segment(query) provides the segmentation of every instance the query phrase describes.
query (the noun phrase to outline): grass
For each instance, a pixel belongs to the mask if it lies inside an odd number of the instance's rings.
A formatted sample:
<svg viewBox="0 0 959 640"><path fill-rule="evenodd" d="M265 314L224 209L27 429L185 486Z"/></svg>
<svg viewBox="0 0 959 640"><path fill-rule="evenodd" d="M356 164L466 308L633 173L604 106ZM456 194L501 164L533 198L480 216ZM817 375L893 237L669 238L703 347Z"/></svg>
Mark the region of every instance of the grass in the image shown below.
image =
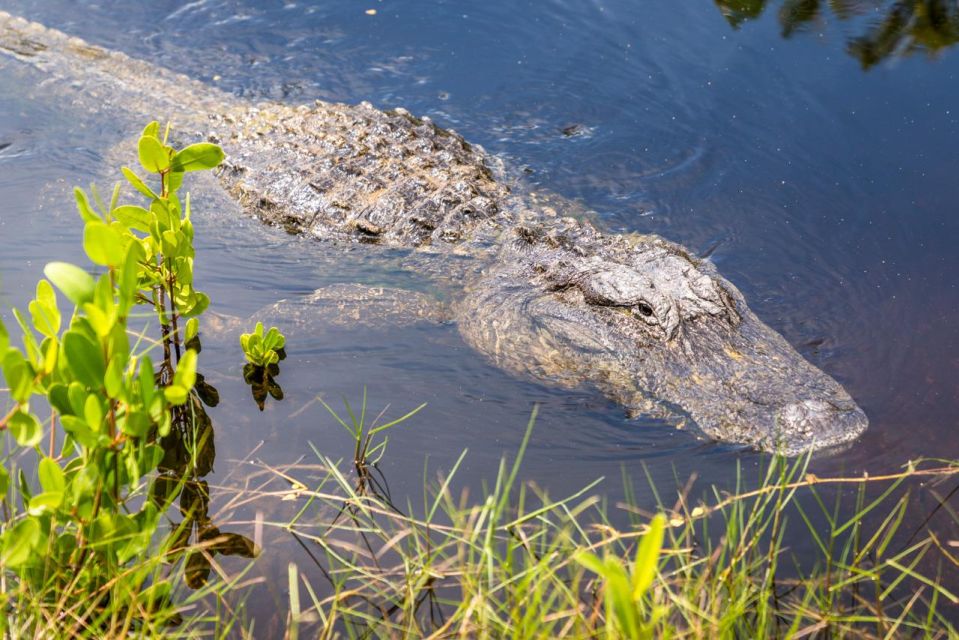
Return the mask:
<svg viewBox="0 0 959 640"><path fill-rule="evenodd" d="M597 496L599 480L561 499L520 481L523 456L533 432L535 412L514 460L500 462L491 485L475 496L455 489L466 451L447 474L425 482L421 503L394 504L375 461L387 454L383 431L397 429L414 411L397 420L368 419L365 394L363 404L344 419L330 413L353 435L356 445L347 461L334 460L314 448L316 460L277 467L241 460L231 473L243 486L209 488L221 507L211 517L222 526L255 524L272 541L263 546L282 546L286 571L255 578L255 563L218 563L216 556L224 541L209 537L185 553L169 553L182 536L171 535L130 566L144 578L121 583L148 585L162 577L176 576L173 596L123 610L111 606L110 584L91 594L69 581L66 567L45 593L29 593L7 573L0 583L0 598L8 615L5 637L158 637L417 638L891 638L896 637L955 638L957 592L941 578L959 570L955 540L940 540L911 506L918 490L935 497L939 514L959 521L936 485L959 474L959 461L924 461L881 476L820 478L808 473L808 459L771 458L759 478L741 478L732 494L714 490L705 499L693 500L691 485L671 496L656 494L658 504L649 513L635 506L627 480L627 503L610 507ZM213 570L211 579L194 591L184 578L183 565L199 553ZM249 620L247 599L261 596L269 590L277 606L273 620ZM655 514L661 514L663 545L641 544ZM235 515L257 509L257 519L244 521ZM632 590L630 580L647 581L648 588Z"/></svg>
<svg viewBox="0 0 959 640"><path fill-rule="evenodd" d="M514 462L501 462L493 486L477 498L453 491L464 454L449 473L427 487L420 508L396 504L368 478L371 465L341 464L317 451L318 462L298 479L296 466L262 470L258 492L297 504L295 516L265 524L294 538L312 563L289 566L287 581L289 608L286 623L289 637L433 638L607 638L628 637L607 605L615 586L575 560L587 551L628 573L642 573L632 558L653 514L622 504L634 521L630 528L613 527L608 508L594 495L595 483L559 500L519 481L522 458L532 430L535 413ZM952 625L959 598L937 576L959 569L954 550L912 519L909 501L918 479L930 484L959 474L959 463L947 461L911 464L898 472L874 477L818 478L808 473L807 460L770 459L757 488L746 491L745 479L731 496L715 491L709 499L694 506L685 492L668 499L661 495L657 511L666 515L665 544L655 561L653 586L629 601L646 637L711 638L723 637L820 638L959 637ZM809 549L790 549L785 540L797 540L797 529ZM287 488L267 488L271 475Z"/></svg>

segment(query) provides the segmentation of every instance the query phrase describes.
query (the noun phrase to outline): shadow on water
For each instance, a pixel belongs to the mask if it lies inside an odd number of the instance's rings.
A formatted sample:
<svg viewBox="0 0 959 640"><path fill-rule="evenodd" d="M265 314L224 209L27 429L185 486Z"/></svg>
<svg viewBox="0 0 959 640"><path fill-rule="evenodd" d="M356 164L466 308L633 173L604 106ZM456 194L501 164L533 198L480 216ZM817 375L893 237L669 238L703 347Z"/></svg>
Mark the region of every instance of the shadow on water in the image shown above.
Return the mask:
<svg viewBox="0 0 959 640"><path fill-rule="evenodd" d="M921 53L934 56L959 42L959 6L948 0L899 0L894 2L842 0L782 0L776 3L765 0L715 0L723 15L734 28L739 28L745 22L759 18L770 5L779 4L777 15L783 38L789 38L797 33L815 28L817 23L829 15L840 21L853 21L868 16L869 24L861 34L848 40L846 52L857 59L866 70L889 58Z"/></svg>

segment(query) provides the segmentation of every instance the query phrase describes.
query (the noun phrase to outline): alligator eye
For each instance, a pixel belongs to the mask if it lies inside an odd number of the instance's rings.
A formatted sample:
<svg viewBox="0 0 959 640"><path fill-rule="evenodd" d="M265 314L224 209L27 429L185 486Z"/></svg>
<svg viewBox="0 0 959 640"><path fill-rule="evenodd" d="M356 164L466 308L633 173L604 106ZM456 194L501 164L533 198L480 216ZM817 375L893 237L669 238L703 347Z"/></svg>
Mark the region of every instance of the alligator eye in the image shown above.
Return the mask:
<svg viewBox="0 0 959 640"><path fill-rule="evenodd" d="M651 317L653 314L653 310L646 302L642 302L637 305L637 309L640 314L645 317Z"/></svg>

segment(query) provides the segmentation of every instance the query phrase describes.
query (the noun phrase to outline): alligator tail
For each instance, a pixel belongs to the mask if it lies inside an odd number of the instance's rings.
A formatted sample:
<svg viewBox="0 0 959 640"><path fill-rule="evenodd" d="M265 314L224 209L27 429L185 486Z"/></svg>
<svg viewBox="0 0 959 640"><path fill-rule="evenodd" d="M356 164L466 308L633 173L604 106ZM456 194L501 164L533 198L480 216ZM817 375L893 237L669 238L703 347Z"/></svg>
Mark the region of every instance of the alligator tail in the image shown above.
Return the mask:
<svg viewBox="0 0 959 640"><path fill-rule="evenodd" d="M73 103L86 108L125 113L138 118L171 118L179 125L200 123L209 114L222 113L238 103L236 98L216 88L151 63L94 45L55 29L0 11L0 55L4 55L41 70L47 77L44 86L51 84L61 87L71 95Z"/></svg>

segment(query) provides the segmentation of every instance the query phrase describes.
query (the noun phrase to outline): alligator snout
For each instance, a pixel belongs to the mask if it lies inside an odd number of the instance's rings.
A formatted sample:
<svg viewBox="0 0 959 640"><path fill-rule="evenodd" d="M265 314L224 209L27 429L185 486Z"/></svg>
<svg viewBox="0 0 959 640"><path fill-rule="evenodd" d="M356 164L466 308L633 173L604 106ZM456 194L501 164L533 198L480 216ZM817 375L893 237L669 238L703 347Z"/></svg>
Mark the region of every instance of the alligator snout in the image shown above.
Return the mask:
<svg viewBox="0 0 959 640"><path fill-rule="evenodd" d="M822 400L803 400L781 407L774 418L779 428L775 431L786 436L779 444L779 450L788 455L794 455L812 448L818 449L831 447L848 441L851 434L861 434L868 425L868 420L864 412L851 401L838 404Z"/></svg>

